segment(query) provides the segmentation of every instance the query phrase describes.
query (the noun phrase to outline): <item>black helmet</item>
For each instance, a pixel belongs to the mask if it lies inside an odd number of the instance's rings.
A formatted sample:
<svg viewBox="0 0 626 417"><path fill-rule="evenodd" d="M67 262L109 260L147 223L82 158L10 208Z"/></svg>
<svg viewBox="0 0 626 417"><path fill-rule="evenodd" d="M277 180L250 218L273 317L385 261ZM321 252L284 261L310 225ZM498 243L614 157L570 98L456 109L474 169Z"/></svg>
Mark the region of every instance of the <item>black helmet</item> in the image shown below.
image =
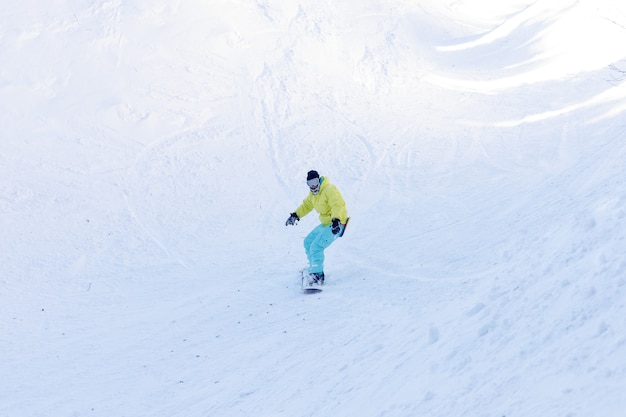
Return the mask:
<svg viewBox="0 0 626 417"><path fill-rule="evenodd" d="M318 172L314 170L312 170L307 173L307 184L309 187L311 192L315 195L319 192L320 188L320 178Z"/></svg>

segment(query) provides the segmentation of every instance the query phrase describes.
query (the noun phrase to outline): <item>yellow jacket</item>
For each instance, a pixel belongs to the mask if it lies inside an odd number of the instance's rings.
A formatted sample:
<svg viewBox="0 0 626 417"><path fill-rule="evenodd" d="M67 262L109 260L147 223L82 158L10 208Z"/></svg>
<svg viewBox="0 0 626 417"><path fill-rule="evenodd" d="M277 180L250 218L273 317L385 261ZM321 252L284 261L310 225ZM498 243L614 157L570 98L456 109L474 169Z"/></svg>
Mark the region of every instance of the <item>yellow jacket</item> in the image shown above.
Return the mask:
<svg viewBox="0 0 626 417"><path fill-rule="evenodd" d="M324 226L328 226L331 222L333 218L338 218L343 225L347 222L348 215L344 199L339 191L325 176L320 177L320 190L315 196L311 191L299 207L295 211L298 217L302 218L314 209L319 213L319 220Z"/></svg>

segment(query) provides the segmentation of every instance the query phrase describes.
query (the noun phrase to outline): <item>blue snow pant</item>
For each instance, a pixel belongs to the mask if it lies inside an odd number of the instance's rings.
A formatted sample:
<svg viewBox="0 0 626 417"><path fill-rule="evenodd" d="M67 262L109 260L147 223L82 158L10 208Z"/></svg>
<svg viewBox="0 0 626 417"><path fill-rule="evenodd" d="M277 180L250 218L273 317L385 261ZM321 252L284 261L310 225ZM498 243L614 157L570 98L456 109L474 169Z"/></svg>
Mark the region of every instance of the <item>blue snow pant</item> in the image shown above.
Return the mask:
<svg viewBox="0 0 626 417"><path fill-rule="evenodd" d="M309 263L309 273L323 273L324 255L324 250L328 247L338 238L340 234L335 235L331 232L331 225L325 226L321 224L311 231L304 240L304 247Z"/></svg>

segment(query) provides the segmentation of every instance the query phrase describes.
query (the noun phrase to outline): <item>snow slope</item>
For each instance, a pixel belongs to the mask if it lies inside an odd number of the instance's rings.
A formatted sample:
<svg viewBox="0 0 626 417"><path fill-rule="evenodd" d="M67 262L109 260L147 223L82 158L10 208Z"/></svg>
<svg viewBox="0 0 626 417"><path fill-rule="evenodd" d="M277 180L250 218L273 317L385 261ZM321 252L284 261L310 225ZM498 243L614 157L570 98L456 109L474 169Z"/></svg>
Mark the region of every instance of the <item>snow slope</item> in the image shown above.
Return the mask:
<svg viewBox="0 0 626 417"><path fill-rule="evenodd" d="M4 269L0 277L0 416L256 416L534 416L623 417L626 376L626 193L625 188L626 8L616 0L400 1L161 1L69 0L42 4L30 0L0 5L0 261ZM316 297L299 292L298 269L306 263L301 240L317 222L312 214L290 229L283 222L306 194L305 175L312 168L329 177L343 192L352 219L347 234L327 251L327 289Z"/></svg>

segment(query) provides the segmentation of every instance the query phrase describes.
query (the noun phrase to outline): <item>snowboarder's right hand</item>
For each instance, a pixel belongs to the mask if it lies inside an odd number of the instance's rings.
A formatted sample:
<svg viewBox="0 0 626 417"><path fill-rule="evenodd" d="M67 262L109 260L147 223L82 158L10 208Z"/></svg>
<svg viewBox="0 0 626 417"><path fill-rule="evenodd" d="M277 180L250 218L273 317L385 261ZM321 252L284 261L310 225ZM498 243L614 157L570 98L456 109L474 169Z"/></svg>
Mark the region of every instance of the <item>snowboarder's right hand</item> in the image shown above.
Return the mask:
<svg viewBox="0 0 626 417"><path fill-rule="evenodd" d="M294 225L300 220L297 214L294 212L295 213L291 213L285 224L285 226L292 225Z"/></svg>

